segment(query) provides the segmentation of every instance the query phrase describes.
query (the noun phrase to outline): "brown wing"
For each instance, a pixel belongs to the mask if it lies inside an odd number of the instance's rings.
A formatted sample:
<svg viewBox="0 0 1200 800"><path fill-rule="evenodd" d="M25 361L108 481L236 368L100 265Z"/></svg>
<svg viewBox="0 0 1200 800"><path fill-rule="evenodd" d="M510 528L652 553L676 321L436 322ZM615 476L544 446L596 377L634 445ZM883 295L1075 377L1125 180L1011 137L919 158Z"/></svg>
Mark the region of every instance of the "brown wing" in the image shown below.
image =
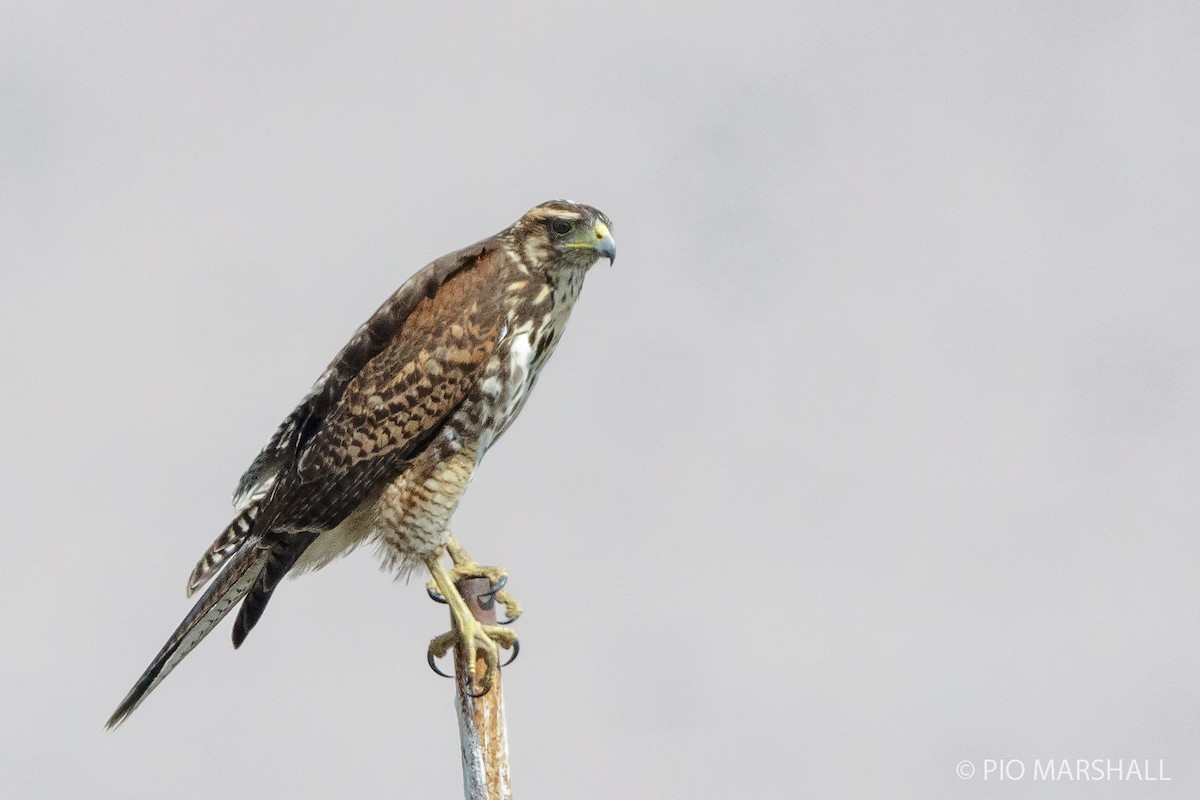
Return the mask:
<svg viewBox="0 0 1200 800"><path fill-rule="evenodd" d="M419 306L400 335L352 379L338 404L298 460L298 474L305 483L319 481L395 451L405 461L416 453L414 445L425 440L462 401L498 342L501 318L497 291L489 291L486 269L478 267L446 283L435 297Z"/></svg>
<svg viewBox="0 0 1200 800"><path fill-rule="evenodd" d="M336 356L308 395L284 421L241 478L234 496L234 504L240 511L265 497L273 488L279 475L289 470L323 425L327 416L336 408L350 384L369 363L391 345L419 304L432 299L446 283L456 276L496 257L496 241L494 237L437 259L415 274L361 326L350 341Z"/></svg>
<svg viewBox="0 0 1200 800"><path fill-rule="evenodd" d="M334 406L300 448L278 504L276 524L291 529L327 529L353 511L380 481L392 478L435 435L468 395L499 340L503 314L501 300L503 255L489 251L444 281L433 295L419 300L389 344L352 377Z"/></svg>
<svg viewBox="0 0 1200 800"><path fill-rule="evenodd" d="M414 446L423 426L433 425L438 413L463 392L463 376L472 364L458 355L468 344L452 335L460 328L485 341L499 316L491 305L500 292L494 288L504 257L494 237L437 259L410 278L359 330L334 359L309 394L283 422L243 476L233 498L239 514L203 555L189 578L189 595L203 584L254 535L267 534L275 523L338 521L358 504L365 489ZM383 386L390 370L402 374L408 361L414 363L410 386L389 386L387 409L378 405L367 388L371 385ZM360 440L377 423L388 438L386 447L376 449L379 439L373 439L368 453ZM445 371L449 380L442 386L429 372L428 364L443 360L459 369ZM405 414L396 391L429 392ZM301 457L307 465L302 475L298 468ZM305 490L297 495L297 483Z"/></svg>

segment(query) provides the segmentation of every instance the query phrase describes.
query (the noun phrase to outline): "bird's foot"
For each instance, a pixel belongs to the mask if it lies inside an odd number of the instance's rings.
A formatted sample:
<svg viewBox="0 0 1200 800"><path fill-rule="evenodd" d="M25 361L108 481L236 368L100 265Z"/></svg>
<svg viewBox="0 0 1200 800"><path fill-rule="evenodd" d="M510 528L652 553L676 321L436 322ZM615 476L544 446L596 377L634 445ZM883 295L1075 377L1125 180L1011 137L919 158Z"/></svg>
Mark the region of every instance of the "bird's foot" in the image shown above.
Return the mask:
<svg viewBox="0 0 1200 800"><path fill-rule="evenodd" d="M447 552L455 565L449 570L449 578L452 585L465 578L486 578L491 585L491 591L479 596L483 606L487 609L492 601L499 601L505 608L506 618L498 622L502 625L508 625L515 621L522 613L521 607L505 588L508 578L507 572L501 567L481 565L474 561L465 550L458 545L452 536L447 545ZM431 598L440 603L447 603L446 598L441 592L435 579L427 583L427 592Z"/></svg>
<svg viewBox="0 0 1200 800"><path fill-rule="evenodd" d="M456 570L447 570L439 560L433 559L429 564L433 579L430 595L436 590L440 598L449 605L452 619L452 630L431 640L426 657L430 666L437 674L449 677L437 667L436 660L460 644L464 647L468 674L468 692L477 697L483 696L493 687L498 670L512 662L519 652L519 643L514 632L498 625L485 625L475 618L454 583L462 577L491 577L480 573L470 573L453 577ZM501 647L513 650L512 655L502 666L499 662L499 651ZM481 658L484 663L483 675L479 675L478 662ZM494 582L490 593L499 597L499 591Z"/></svg>
<svg viewBox="0 0 1200 800"><path fill-rule="evenodd" d="M513 630L492 625L483 625L468 612L465 619L460 620L456 618L452 630L430 640L427 656L428 664L436 673L445 677L453 677L441 671L437 665L437 661L461 642L465 646L470 688L467 692L474 697L483 697L495 684L495 677L500 669L513 661L519 651L519 642ZM512 656L503 664L499 664L499 651L501 647L513 650ZM478 662L481 657L484 663L484 670L479 675Z"/></svg>

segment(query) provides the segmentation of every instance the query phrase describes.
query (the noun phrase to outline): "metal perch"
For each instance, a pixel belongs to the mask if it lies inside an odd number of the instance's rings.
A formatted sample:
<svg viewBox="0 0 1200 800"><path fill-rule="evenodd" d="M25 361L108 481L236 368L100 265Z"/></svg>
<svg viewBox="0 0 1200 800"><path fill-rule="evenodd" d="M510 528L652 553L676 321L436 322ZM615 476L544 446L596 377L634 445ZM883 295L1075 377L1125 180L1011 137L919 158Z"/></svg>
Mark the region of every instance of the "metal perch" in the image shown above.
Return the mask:
<svg viewBox="0 0 1200 800"><path fill-rule="evenodd" d="M501 675L497 668L494 684L486 694L477 697L470 694L473 690L466 662L465 649L460 642L455 648L455 673L456 695L455 702L459 726L465 800L512 800ZM487 625L497 625L494 588L486 577L472 577L457 581L456 586L476 619ZM477 674L482 675L486 667L481 657L477 665Z"/></svg>

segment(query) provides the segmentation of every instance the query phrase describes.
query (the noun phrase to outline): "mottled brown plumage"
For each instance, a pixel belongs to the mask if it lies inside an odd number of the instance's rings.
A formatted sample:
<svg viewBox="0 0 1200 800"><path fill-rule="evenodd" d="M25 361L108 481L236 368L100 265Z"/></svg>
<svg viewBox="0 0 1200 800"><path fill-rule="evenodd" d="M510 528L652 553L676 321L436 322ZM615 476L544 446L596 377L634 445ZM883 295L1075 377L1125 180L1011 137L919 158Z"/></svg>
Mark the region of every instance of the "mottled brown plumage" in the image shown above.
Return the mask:
<svg viewBox="0 0 1200 800"><path fill-rule="evenodd" d="M494 664L495 640L511 645L511 635L482 629L464 618L450 575L438 561L450 539L449 520L480 458L516 417L560 337L586 273L599 257L615 257L608 219L592 207L557 201L537 206L502 233L432 262L413 276L360 328L297 408L289 415L244 475L235 494L236 518L207 550L188 580L189 594L213 581L108 723L119 724L237 602L242 602L232 637L237 647L257 622L278 582L289 572L317 568L368 539L378 542L385 566L401 570L425 563L454 611L456 632L473 652L477 645ZM496 571L475 565L453 548L457 571Z"/></svg>

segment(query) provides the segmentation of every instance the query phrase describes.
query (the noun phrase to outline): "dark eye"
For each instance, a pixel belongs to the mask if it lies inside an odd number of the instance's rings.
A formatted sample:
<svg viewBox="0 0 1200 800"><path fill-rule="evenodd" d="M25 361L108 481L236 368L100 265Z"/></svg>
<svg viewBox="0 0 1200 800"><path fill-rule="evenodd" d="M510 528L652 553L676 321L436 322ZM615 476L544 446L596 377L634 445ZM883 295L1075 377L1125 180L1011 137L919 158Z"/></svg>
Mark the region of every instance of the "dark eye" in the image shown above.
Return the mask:
<svg viewBox="0 0 1200 800"><path fill-rule="evenodd" d="M557 218L551 221L551 228L554 233L561 235L567 234L571 231L572 225L570 221L561 218Z"/></svg>

